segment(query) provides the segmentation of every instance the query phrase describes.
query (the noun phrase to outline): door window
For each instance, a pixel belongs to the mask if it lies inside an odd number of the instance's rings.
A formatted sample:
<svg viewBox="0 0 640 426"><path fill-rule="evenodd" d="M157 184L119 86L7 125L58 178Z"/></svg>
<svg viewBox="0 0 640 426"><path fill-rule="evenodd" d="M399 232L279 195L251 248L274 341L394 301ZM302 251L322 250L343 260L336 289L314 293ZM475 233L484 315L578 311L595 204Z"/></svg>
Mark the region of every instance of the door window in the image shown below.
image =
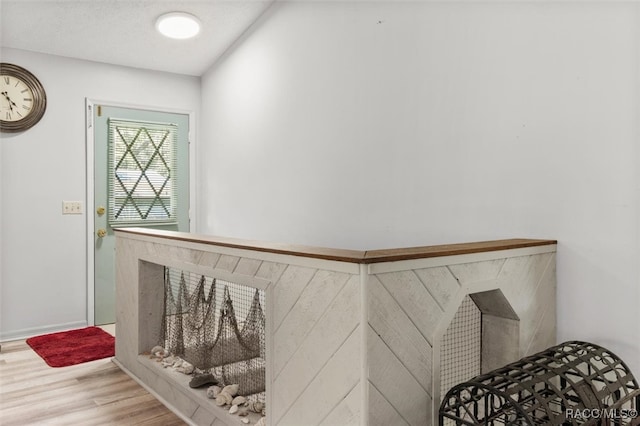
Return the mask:
<svg viewBox="0 0 640 426"><path fill-rule="evenodd" d="M109 224L113 227L125 225L172 224L177 223L176 212L176 198L177 128L176 124L142 122L114 119L109 119L109 143L108 200Z"/></svg>

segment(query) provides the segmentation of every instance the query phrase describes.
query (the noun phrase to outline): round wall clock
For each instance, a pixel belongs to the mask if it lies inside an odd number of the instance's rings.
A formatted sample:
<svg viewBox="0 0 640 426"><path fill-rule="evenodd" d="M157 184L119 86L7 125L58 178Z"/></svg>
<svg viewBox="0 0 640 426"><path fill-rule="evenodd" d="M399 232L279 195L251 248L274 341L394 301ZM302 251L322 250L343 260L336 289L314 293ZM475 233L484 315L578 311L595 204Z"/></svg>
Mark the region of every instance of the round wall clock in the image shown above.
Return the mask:
<svg viewBox="0 0 640 426"><path fill-rule="evenodd" d="M16 132L23 131L32 127L42 118L46 109L46 93L41 83L31 72L17 65L6 63L0 63L0 131L5 132Z"/></svg>

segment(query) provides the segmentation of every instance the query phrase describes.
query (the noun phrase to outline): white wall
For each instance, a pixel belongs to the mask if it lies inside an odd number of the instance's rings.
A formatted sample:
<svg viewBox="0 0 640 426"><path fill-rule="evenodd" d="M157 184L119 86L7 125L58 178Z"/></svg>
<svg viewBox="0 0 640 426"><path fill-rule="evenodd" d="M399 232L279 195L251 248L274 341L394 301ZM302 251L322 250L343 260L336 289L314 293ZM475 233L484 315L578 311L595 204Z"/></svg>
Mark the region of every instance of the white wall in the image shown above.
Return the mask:
<svg viewBox="0 0 640 426"><path fill-rule="evenodd" d="M86 215L61 215L63 200L82 200L87 213L92 214L93 208L86 198L85 98L154 107L190 110L198 114L200 106L200 79L196 78L95 63L11 49L1 49L1 61L20 65L30 70L40 79L47 93L47 110L41 121L30 130L14 135L3 133L1 143L1 234L0 340L32 335L87 324L87 284Z"/></svg>
<svg viewBox="0 0 640 426"><path fill-rule="evenodd" d="M640 378L639 270L639 129L640 16L637 3L518 2L396 3L287 2L276 4L238 44L203 77L203 138L209 142L200 146L200 230L207 233L264 240L360 249L434 244L515 237L558 239L559 340L584 339L606 346L625 359Z"/></svg>

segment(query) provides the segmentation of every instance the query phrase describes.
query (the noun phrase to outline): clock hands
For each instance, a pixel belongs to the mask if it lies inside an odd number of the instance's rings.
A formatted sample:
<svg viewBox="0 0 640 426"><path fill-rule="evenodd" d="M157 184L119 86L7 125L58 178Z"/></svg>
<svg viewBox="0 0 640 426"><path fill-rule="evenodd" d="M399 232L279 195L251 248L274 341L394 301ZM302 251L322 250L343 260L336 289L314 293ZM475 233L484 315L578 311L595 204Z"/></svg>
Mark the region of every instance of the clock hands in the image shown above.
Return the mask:
<svg viewBox="0 0 640 426"><path fill-rule="evenodd" d="M13 111L13 107L14 105L17 109L17 106L10 98L7 91L0 92L6 99L9 103L9 107L10 111Z"/></svg>

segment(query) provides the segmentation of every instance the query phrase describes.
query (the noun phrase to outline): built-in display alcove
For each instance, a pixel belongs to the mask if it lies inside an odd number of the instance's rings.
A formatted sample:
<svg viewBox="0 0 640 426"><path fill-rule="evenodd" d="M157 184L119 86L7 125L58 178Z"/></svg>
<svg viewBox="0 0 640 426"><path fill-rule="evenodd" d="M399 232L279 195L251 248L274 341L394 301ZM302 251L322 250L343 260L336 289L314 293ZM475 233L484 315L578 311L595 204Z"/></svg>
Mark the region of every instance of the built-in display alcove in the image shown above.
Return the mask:
<svg viewBox="0 0 640 426"><path fill-rule="evenodd" d="M464 297L440 341L440 395L446 395L449 390L456 385L518 359L519 355L519 319L500 289L469 294ZM454 423L449 420L445 420L445 425Z"/></svg>
<svg viewBox="0 0 640 426"><path fill-rule="evenodd" d="M166 328L169 323L190 322L198 326L207 315L215 323L231 319L222 314L225 299L233 302L237 327L223 327L242 337L244 326L264 314L264 348L253 352L246 360L259 359L264 368L265 424L274 426L337 425L435 425L442 393L441 380L443 339L462 302L469 298L481 315L480 369L538 351L555 343L555 240L512 240L388 250L360 251L288 246L141 229L124 229L116 231L117 309L115 362L190 424L222 426L242 424L240 418L211 402L204 389L190 389L188 376L166 368L145 354L160 342L165 346L180 348L179 340ZM196 362L216 364L217 356L191 349L197 340L215 348L219 333L216 326L206 333L201 329L181 338L185 354L192 351ZM179 303L195 298L189 314L177 316L182 274L190 287ZM250 288L244 296L234 296L234 285ZM247 308L236 308L236 299L245 299ZM215 280L216 304L210 304ZM166 293L167 270L172 292ZM256 414L249 422L253 425L262 418ZM242 340L229 337L232 347ZM171 320L162 320L168 310Z"/></svg>
<svg viewBox="0 0 640 426"><path fill-rule="evenodd" d="M143 260L139 262L140 280L139 312L146 314L140 324L138 362L167 383L174 396L178 393L196 403L201 417L222 418L232 424L244 424L242 420L255 424L262 416L264 409L253 410L258 401L263 408L266 401L266 386L265 367L266 347L265 284L259 280L242 280L245 284L230 281L228 274L205 272L198 266L186 264L178 267L179 262L168 258L163 264ZM240 409L245 415L241 416L229 414L230 403L219 405L208 389L213 383L194 388L190 383L196 375L212 374L220 388L230 385L238 385L237 395L247 399ZM161 347L163 351L159 355L156 350ZM211 275L222 275L223 279Z"/></svg>

